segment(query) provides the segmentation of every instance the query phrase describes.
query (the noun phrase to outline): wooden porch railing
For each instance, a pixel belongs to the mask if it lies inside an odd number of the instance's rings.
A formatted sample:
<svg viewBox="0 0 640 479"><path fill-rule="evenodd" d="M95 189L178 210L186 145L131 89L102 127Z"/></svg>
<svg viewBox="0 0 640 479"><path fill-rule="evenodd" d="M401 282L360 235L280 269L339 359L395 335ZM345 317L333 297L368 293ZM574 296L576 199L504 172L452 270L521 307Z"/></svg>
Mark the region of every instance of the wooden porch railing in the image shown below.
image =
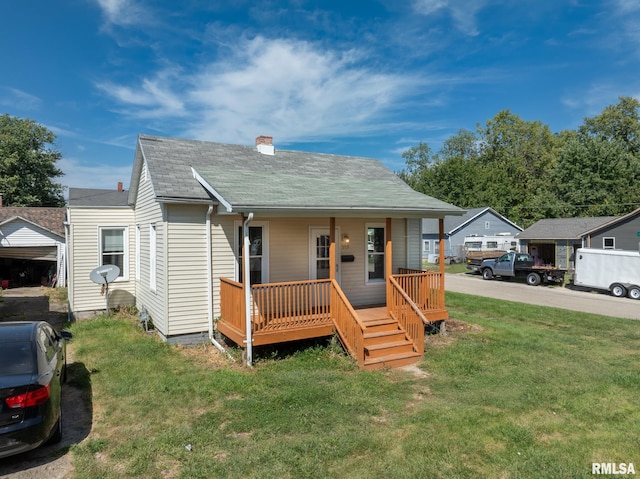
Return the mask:
<svg viewBox="0 0 640 479"><path fill-rule="evenodd" d="M399 274L391 276L397 281L400 288L404 290L411 299L423 312L427 313L431 310L445 310L443 287L443 275L439 272L424 271L407 269L401 268Z"/></svg>
<svg viewBox="0 0 640 479"><path fill-rule="evenodd" d="M426 318L407 293L404 292L396 279L392 275L390 278L390 297L387 298L387 308L392 318L398 322L412 342L416 352L424 355L424 326L427 322Z"/></svg>
<svg viewBox="0 0 640 479"><path fill-rule="evenodd" d="M364 333L365 327L338 284L334 279L331 283L331 304L333 321L339 336L344 346L357 361L360 366L364 367L365 356L364 345Z"/></svg>
<svg viewBox="0 0 640 479"><path fill-rule="evenodd" d="M306 327L331 320L330 309L330 280L309 280L293 282L260 284L252 285L252 316L254 327L254 334L267 330L271 331L295 327Z"/></svg>
<svg viewBox="0 0 640 479"><path fill-rule="evenodd" d="M222 277L220 287L220 313L222 318L232 326L240 331L245 330L245 303L243 289L243 285L238 282Z"/></svg>

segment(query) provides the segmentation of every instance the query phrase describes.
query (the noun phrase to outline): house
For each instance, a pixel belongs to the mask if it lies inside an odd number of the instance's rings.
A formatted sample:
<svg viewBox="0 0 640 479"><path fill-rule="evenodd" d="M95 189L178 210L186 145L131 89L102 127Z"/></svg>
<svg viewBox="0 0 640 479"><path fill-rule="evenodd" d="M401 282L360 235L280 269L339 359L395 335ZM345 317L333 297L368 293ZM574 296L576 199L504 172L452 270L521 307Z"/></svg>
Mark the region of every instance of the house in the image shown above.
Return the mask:
<svg viewBox="0 0 640 479"><path fill-rule="evenodd" d="M464 259L465 255L464 246L466 236L493 236L503 234L514 236L523 229L490 207L481 207L467 210L462 216L447 216L444 221L444 229L445 257L451 258ZM424 260L433 263L439 256L439 235L437 219L425 218L422 222L422 255Z"/></svg>
<svg viewBox="0 0 640 479"><path fill-rule="evenodd" d="M52 207L3 207L0 200L0 280L3 288L13 286L30 285L65 286L66 282L65 258L66 248L64 231L65 209Z"/></svg>
<svg viewBox="0 0 640 479"><path fill-rule="evenodd" d="M120 275L110 287L110 305L135 306L135 259L133 247L135 239L134 211L128 204L128 191L124 190L121 182L115 190L69 188L66 231L67 242L69 246L68 263L69 276L68 291L69 311L78 319L105 308L104 288L90 280L90 271L104 264L115 264L119 267Z"/></svg>
<svg viewBox="0 0 640 479"><path fill-rule="evenodd" d="M271 137L257 137L255 147L144 135L138 138L127 205L85 205L70 191L69 210L71 261L71 309L74 316L101 309L104 303L98 287L87 282L91 268L115 261L122 265L121 274L111 286L112 296L145 310L161 338L171 343L188 344L214 338L215 330L245 349L249 363L254 346L332 335L335 330L347 349L364 368L413 362L423 354L424 323L447 319L444 301L444 272L421 272L420 230L422 217L437 218L441 224L446 216L463 214L462 209L414 191L379 161L363 158L275 149Z"/></svg>
<svg viewBox="0 0 640 479"><path fill-rule="evenodd" d="M599 228L618 218L614 216L600 217L558 218L541 219L517 235L522 249L530 254L543 264L550 265L560 268L570 269L574 266L572 259L576 249L583 246L583 237L588 232Z"/></svg>
<svg viewBox="0 0 640 479"><path fill-rule="evenodd" d="M610 221L592 228L582 233L582 246L592 248L630 250L637 251L640 247L640 207L628 214L615 218Z"/></svg>

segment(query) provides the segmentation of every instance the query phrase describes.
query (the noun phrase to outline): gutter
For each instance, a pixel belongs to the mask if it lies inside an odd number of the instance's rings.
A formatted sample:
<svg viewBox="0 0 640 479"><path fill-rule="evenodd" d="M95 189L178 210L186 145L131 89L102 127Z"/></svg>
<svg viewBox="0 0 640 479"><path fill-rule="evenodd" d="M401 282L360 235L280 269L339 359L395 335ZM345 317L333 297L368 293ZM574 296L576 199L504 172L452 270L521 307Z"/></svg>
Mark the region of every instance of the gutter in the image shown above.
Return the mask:
<svg viewBox="0 0 640 479"><path fill-rule="evenodd" d="M206 232L207 254L207 282L208 312L209 338L212 344L219 350L224 353L226 353L229 358L233 359L226 351L222 345L214 338L213 323L213 310L212 283L213 279L212 266L212 249L211 226L211 215L215 206L210 205L206 214Z"/></svg>

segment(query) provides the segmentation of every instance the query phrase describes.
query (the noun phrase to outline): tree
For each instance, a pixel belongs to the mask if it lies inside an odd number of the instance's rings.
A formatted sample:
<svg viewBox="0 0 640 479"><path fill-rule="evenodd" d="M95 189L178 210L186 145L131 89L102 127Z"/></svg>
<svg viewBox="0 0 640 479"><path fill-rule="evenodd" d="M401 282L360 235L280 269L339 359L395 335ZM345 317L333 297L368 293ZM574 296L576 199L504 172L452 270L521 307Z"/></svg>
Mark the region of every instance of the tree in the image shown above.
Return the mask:
<svg viewBox="0 0 640 479"><path fill-rule="evenodd" d="M5 114L0 117L0 193L3 199L3 203L8 206L64 206L63 185L52 180L63 175L62 171L56 167L56 163L61 157L61 153L52 147L56 136L46 128L29 119L22 119Z"/></svg>
<svg viewBox="0 0 640 479"><path fill-rule="evenodd" d="M640 107L640 102L634 98L628 97L619 97L619 103L615 105L610 105L605 108L601 114L591 118L586 118L583 125L578 130L581 139L584 141L589 138L612 141L616 140L622 142L626 150L636 155L640 153L640 116L638 111Z"/></svg>

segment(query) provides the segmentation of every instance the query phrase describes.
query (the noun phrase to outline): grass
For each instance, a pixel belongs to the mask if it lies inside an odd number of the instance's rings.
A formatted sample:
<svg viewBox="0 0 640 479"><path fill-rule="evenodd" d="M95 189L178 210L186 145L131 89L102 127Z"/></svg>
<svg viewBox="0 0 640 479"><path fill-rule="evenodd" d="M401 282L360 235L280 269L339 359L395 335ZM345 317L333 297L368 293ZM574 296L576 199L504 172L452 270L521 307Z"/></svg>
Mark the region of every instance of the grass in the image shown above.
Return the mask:
<svg viewBox="0 0 640 479"><path fill-rule="evenodd" d="M640 324L632 321L462 295L446 293L451 318L448 335L427 337L425 360L418 365L423 375L400 370L361 371L333 344L323 344L276 355L256 351L257 363L251 371L226 361L212 349L184 351L169 346L140 330L134 319L100 318L72 325L74 360L88 372L84 384L91 396L94 414L92 434L73 449L75 476L79 478L316 478L550 478L591 477L591 462L640 463L640 410L636 404L640 389Z"/></svg>

